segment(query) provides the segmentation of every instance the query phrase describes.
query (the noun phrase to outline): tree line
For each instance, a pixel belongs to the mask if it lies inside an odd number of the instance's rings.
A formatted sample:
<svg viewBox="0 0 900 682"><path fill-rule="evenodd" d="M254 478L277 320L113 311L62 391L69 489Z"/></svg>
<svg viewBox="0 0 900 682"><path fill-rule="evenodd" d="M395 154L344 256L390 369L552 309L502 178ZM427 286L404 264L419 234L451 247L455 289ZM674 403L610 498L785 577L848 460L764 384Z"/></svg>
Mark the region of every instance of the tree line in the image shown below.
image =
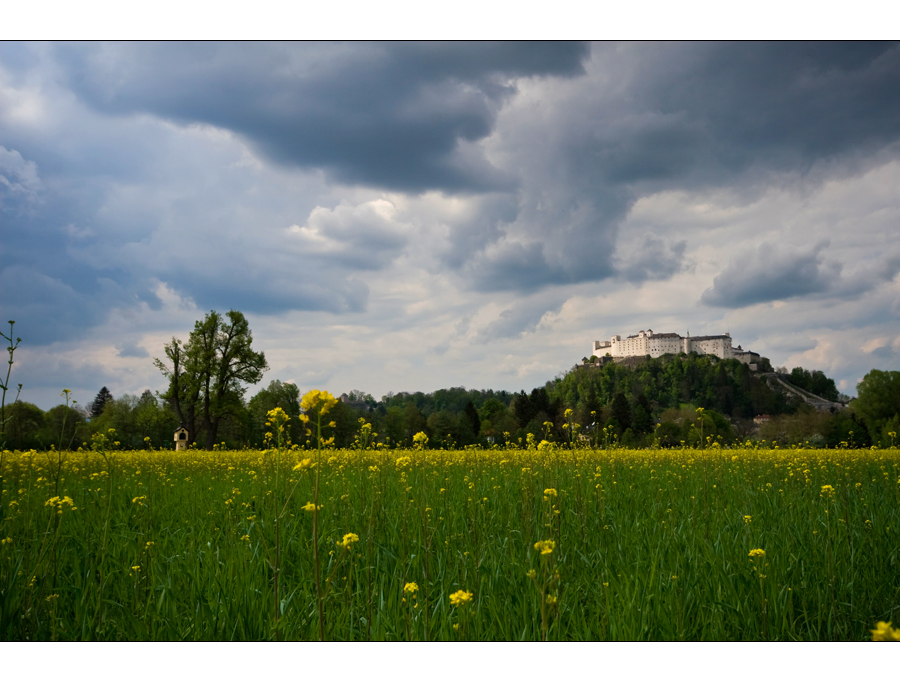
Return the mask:
<svg viewBox="0 0 900 682"><path fill-rule="evenodd" d="M330 413L337 448L353 445L362 420L372 425L377 441L388 447L412 447L415 434L425 432L432 447L458 447L547 440L568 443L676 446L710 440L725 444L753 438L786 444L808 443L821 446L891 444L900 425L900 372L871 371L858 386L859 396L846 411L819 412L767 384L764 376L738 361L691 354L596 366L579 366L529 392L475 390L458 387L434 391L389 393L379 400L356 389ZM292 443L304 447L307 438L300 419L300 393L296 384L275 380L246 400L247 386L258 383L268 366L264 353L252 349L252 335L244 315L233 310L223 316L213 311L196 324L186 343L174 337L154 364L169 381L165 392L115 397L103 386L87 410L67 403L46 411L21 400L6 408L4 440L8 449L66 448L91 442L92 434L112 430L123 448L172 447L173 431L185 425L198 447L265 447L268 411L280 406L291 418L288 433ZM802 389L831 400L840 398L834 382L819 371L795 368L787 379ZM758 415L767 415L763 424L753 422Z"/></svg>

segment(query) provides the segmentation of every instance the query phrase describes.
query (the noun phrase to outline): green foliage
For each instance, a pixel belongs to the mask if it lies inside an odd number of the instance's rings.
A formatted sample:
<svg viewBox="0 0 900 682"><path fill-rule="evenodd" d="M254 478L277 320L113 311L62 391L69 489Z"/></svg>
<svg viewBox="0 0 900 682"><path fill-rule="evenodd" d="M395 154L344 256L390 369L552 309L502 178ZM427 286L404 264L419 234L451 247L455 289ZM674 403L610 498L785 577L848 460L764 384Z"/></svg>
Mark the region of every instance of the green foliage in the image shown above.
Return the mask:
<svg viewBox="0 0 900 682"><path fill-rule="evenodd" d="M790 382L798 387L827 400L836 402L840 400L840 395L836 387L834 380L826 377L824 373L818 370L807 370L801 367L795 367L790 374Z"/></svg>
<svg viewBox="0 0 900 682"><path fill-rule="evenodd" d="M245 384L256 384L268 367L264 354L252 350L252 336L247 320L242 313L232 310L224 317L212 310L203 321L197 321L186 345L174 338L164 349L172 366L158 359L154 361L157 367L171 382L164 396L172 405L194 441L198 440L198 422L203 431L206 448L210 450L217 441L218 430L223 421L229 419L241 422L245 416L243 399Z"/></svg>
<svg viewBox="0 0 900 682"><path fill-rule="evenodd" d="M45 412L32 403L19 401L7 407L6 446L12 450L43 449L50 446L50 440L41 441L40 437L44 429Z"/></svg>
<svg viewBox="0 0 900 682"><path fill-rule="evenodd" d="M249 400L248 407L252 432L250 442L256 445L262 445L268 429L266 425L268 412L276 408L281 408L290 419L288 423L287 434L292 443L301 444L305 441L305 434L303 426L300 420L300 394L299 389L294 383L272 380L267 387L262 389Z"/></svg>
<svg viewBox="0 0 900 682"><path fill-rule="evenodd" d="M861 417L873 439L888 443L887 432L892 429L887 426L892 423L896 425L900 415L900 371L891 371L871 370L857 386L858 397L851 404L853 411Z"/></svg>
<svg viewBox="0 0 900 682"><path fill-rule="evenodd" d="M650 358L633 366L627 363L608 363L600 367L578 367L547 385L550 399L559 400L580 413L582 421L592 411L599 412L600 406L611 405L619 392L627 398L631 412L637 399L644 399L643 406L653 417L665 409L687 403L714 410L732 419L749 419L758 414L780 414L792 412L797 408L780 393L773 390L744 364L736 360L722 360L708 356L687 355ZM619 422L627 416L621 400L618 404L620 415L609 415Z"/></svg>
<svg viewBox="0 0 900 682"><path fill-rule="evenodd" d="M178 427L179 422L177 417L168 405L162 404L148 389L140 397L127 394L118 399L111 399L106 402L103 412L97 417L91 420L89 426L91 433L107 433L109 429L115 429L121 448L138 449L150 447L161 448L172 448L173 431Z"/></svg>
<svg viewBox="0 0 900 682"><path fill-rule="evenodd" d="M98 418L103 412L106 404L113 400L113 396L106 386L103 386L95 398L90 409L90 417L94 419Z"/></svg>

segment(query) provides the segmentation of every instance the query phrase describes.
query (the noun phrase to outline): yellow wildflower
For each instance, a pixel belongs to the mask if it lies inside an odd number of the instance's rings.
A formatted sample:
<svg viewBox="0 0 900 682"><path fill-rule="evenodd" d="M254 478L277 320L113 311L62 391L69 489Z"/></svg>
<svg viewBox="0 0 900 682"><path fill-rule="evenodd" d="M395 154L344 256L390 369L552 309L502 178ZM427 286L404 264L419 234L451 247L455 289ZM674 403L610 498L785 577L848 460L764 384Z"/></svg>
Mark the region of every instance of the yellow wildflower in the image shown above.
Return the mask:
<svg viewBox="0 0 900 682"><path fill-rule="evenodd" d="M338 401L334 396L327 391L322 391L314 389L305 394L301 402L301 409L305 411L316 411L323 415L336 405Z"/></svg>
<svg viewBox="0 0 900 682"><path fill-rule="evenodd" d="M306 471L311 469L315 465L310 458L306 458L293 467L293 471Z"/></svg>
<svg viewBox="0 0 900 682"><path fill-rule="evenodd" d="M547 488L549 489L545 489L544 494L545 495L549 497L556 497L557 495L557 490L552 488Z"/></svg>
<svg viewBox="0 0 900 682"><path fill-rule="evenodd" d="M761 557L766 555L766 552L762 549L753 549L749 552L748 556L751 557Z"/></svg>
<svg viewBox="0 0 900 682"><path fill-rule="evenodd" d="M745 515L743 518L744 522L747 524L751 523L752 519L753 518L749 515Z"/></svg>
<svg viewBox="0 0 900 682"><path fill-rule="evenodd" d="M534 548L539 551L541 555L548 555L552 553L555 548L555 541L551 540L543 540L535 543Z"/></svg>
<svg viewBox="0 0 900 682"><path fill-rule="evenodd" d="M873 641L889 641L900 642L900 629L898 629L891 627L891 622L886 622L882 621L877 623L876 629L871 630Z"/></svg>
<svg viewBox="0 0 900 682"><path fill-rule="evenodd" d="M450 599L451 605L455 607L464 606L472 601L473 597L472 593L464 590L460 590L450 595Z"/></svg>
<svg viewBox="0 0 900 682"><path fill-rule="evenodd" d="M413 595L416 594L419 589L417 583L411 582L406 584L404 587L404 593Z"/></svg>
<svg viewBox="0 0 900 682"><path fill-rule="evenodd" d="M300 508L303 510L309 512L314 512L321 509L323 505L318 505L318 507L312 502L310 502Z"/></svg>
<svg viewBox="0 0 900 682"><path fill-rule="evenodd" d="M358 535L354 533L348 533L343 536L343 540L335 543L344 549L350 549L352 544L359 541Z"/></svg>

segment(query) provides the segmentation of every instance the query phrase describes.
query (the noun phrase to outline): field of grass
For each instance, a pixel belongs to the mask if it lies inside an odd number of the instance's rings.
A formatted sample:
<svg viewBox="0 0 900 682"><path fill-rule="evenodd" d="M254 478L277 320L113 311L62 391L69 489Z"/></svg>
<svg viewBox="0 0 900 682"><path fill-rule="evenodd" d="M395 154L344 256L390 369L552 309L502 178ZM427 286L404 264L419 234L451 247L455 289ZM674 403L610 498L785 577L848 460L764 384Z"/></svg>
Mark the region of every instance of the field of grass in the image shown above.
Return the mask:
<svg viewBox="0 0 900 682"><path fill-rule="evenodd" d="M0 469L0 640L304 640L598 640L868 640L877 621L900 621L900 450L682 449L678 450L562 449L545 443L541 449L395 450L391 449L222 451L118 451L103 438L92 449L72 452L4 452ZM313 512L317 480L320 510Z"/></svg>

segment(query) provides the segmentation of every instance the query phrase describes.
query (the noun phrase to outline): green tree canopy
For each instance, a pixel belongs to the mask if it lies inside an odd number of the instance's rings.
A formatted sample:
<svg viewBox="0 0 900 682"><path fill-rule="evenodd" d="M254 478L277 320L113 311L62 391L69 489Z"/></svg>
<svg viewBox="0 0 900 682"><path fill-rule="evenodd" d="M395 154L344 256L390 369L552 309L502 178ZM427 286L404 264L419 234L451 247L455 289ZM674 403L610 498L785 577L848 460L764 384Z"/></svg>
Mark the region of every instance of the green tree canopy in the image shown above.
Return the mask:
<svg viewBox="0 0 900 682"><path fill-rule="evenodd" d="M264 353L252 350L252 334L245 316L238 311L231 310L224 317L212 310L203 321L197 321L186 345L176 338L165 346L165 353L172 366L156 358L155 364L170 381L169 388L162 396L170 402L193 440L197 439L197 420L205 432L205 447L210 450L216 442L218 431L223 419L238 416L243 410L244 384L257 384L268 367Z"/></svg>
<svg viewBox="0 0 900 682"><path fill-rule="evenodd" d="M886 431L891 430L890 423L896 431L896 425L900 416L900 371L885 371L872 369L857 386L858 398L852 402L853 411L860 416L867 428L873 442L880 440L884 441L888 440Z"/></svg>
<svg viewBox="0 0 900 682"><path fill-rule="evenodd" d="M288 429L291 441L296 444L302 444L305 438L304 430L299 418L300 412L300 390L293 382L283 382L279 380L273 380L267 387L262 389L249 400L248 407L250 413L254 439L260 444L266 431L267 413L279 406L290 418Z"/></svg>

